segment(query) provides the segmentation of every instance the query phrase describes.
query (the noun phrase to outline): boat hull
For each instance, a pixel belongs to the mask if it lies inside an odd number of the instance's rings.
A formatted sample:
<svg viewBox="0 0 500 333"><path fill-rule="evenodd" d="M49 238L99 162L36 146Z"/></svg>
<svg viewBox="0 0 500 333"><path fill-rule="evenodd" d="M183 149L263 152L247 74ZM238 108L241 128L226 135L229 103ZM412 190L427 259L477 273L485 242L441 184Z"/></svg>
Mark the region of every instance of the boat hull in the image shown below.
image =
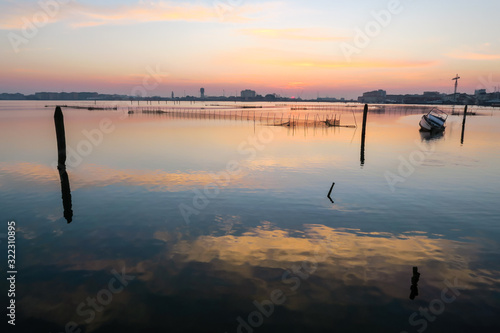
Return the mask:
<svg viewBox="0 0 500 333"><path fill-rule="evenodd" d="M427 115L423 115L421 119L419 124L422 131L432 132L437 131L441 131L445 129L445 128L444 124L440 126L434 124L430 121L429 120Z"/></svg>

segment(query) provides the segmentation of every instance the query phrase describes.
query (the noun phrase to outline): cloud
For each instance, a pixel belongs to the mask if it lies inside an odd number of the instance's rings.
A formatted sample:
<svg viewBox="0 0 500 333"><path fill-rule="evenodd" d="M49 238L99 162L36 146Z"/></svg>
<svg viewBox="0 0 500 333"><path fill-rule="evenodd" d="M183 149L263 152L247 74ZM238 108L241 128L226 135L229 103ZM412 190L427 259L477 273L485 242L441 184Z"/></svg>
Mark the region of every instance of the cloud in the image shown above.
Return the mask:
<svg viewBox="0 0 500 333"><path fill-rule="evenodd" d="M46 24L57 22L57 16L61 11L61 7L60 9L49 14L40 7L31 5L24 3L14 3L10 2L6 3L5 2L0 5L0 29L10 30L15 29L21 29L27 27L28 25L41 24L41 23ZM71 2L68 6L72 4Z"/></svg>
<svg viewBox="0 0 500 333"><path fill-rule="evenodd" d="M403 68L426 67L434 65L437 62L431 61L422 61L400 60L378 60L374 60L360 61L357 62L347 63L344 61L313 61L307 60L303 61L287 62L282 64L297 67L325 68Z"/></svg>
<svg viewBox="0 0 500 333"><path fill-rule="evenodd" d="M328 36L321 32L311 30L301 29L291 29L243 29L239 31L242 33L248 35L262 38L277 39L295 40L320 42L325 41L334 41L345 40L347 37L332 36Z"/></svg>
<svg viewBox="0 0 500 333"><path fill-rule="evenodd" d="M363 68L416 68L429 67L438 63L436 61L420 60L409 60L387 59L370 59L355 61L349 63L343 60L329 60L309 58L307 57L292 59L285 57L261 58L255 57L246 60L263 65L269 65L291 67L299 68L322 69Z"/></svg>
<svg viewBox="0 0 500 333"><path fill-rule="evenodd" d="M325 54L322 54L320 49L308 48L301 48L299 47L292 51L271 47L272 48L260 47L243 47L230 52L221 53L217 59L219 63L225 65L233 63L261 66L267 66L300 69L359 69L370 68L374 69L378 68L387 69L412 68L423 68L436 66L440 62L432 59L410 59L390 57L368 57L350 62L336 55L329 57Z"/></svg>
<svg viewBox="0 0 500 333"><path fill-rule="evenodd" d="M3 4L0 8L0 29L21 29L26 26L26 22L34 22L33 16L49 14L47 23L52 23L60 21L67 21L72 28L90 27L102 25L124 25L148 22L178 21L197 22L244 22L254 20L257 14L264 14L279 4L272 2L261 4L244 3L240 5L234 5L218 6L217 2L206 5L198 3L184 2L180 3L172 1L141 1L132 5L124 5L116 7L106 6L95 6L72 2L60 6L51 13L48 13L38 5L14 4Z"/></svg>
<svg viewBox="0 0 500 333"><path fill-rule="evenodd" d="M445 56L456 59L471 60L477 60L481 61L488 60L496 60L500 59L500 54L486 54L482 53L466 52L468 53L447 54Z"/></svg>

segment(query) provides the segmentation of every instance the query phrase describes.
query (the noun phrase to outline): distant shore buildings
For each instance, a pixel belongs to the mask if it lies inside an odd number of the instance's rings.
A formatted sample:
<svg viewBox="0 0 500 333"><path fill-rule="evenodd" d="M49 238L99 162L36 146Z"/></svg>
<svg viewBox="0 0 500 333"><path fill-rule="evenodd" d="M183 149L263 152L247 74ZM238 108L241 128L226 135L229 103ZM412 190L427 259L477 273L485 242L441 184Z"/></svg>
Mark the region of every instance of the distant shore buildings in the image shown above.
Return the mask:
<svg viewBox="0 0 500 333"><path fill-rule="evenodd" d="M489 92L485 89L479 89L475 91L473 95L463 93L451 94L446 94L435 91L427 91L422 94L388 94L387 91L381 89L364 93L356 100L346 100L343 98L338 99L331 97L318 97L315 99L307 99L283 97L275 93L263 95L258 94L256 91L248 89L241 91L239 96L219 96L207 96L205 92L205 88L200 88L200 96L192 96L178 97L172 92L170 97L154 96L135 96L112 94L100 94L96 92L40 92L30 95L26 95L18 93L0 93L0 100L27 100L64 101L68 100L115 101L167 101L171 100L180 101L248 101L261 102L266 101L270 102L277 101L298 102L302 101L313 102L338 102L342 103L351 102L374 104L460 104L491 106L500 106L500 91Z"/></svg>
<svg viewBox="0 0 500 333"><path fill-rule="evenodd" d="M241 98L245 100L251 100L256 98L256 91L250 90L249 89L241 91Z"/></svg>
<svg viewBox="0 0 500 333"><path fill-rule="evenodd" d="M464 94L466 93L446 94L434 91L428 91L421 94L415 94L395 95L387 94L386 90L381 90L366 92L358 98L358 103L379 104L444 104L460 104L493 106L500 106L500 92L496 92L488 93L485 89L475 90L474 95Z"/></svg>
<svg viewBox="0 0 500 333"><path fill-rule="evenodd" d="M385 103L385 102L387 98L387 94L385 90L376 90L378 91L364 92L362 97L358 97L358 102L363 103L371 103L380 104Z"/></svg>

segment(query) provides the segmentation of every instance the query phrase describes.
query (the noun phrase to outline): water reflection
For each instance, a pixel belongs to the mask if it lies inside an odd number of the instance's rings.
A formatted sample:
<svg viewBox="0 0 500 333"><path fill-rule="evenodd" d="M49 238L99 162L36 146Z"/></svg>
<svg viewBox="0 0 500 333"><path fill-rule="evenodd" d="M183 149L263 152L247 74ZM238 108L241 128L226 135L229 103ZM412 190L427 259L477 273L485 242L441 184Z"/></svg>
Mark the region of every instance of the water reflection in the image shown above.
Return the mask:
<svg viewBox="0 0 500 333"><path fill-rule="evenodd" d="M419 131L420 135L422 141L436 141L440 140L444 138L444 131Z"/></svg>
<svg viewBox="0 0 500 333"><path fill-rule="evenodd" d="M439 297L445 280L459 279L462 293L457 309L464 310L472 299L486 298L485 288L498 294L500 282L496 271L485 268L479 271L473 269L480 253L479 246L470 243L431 238L421 233L410 232L398 235L343 229L335 229L320 225L308 225L303 231L278 229L269 221L238 235L226 233L220 236L205 235L193 237L178 230L157 229L151 238L149 230L134 231L125 228L120 232L121 236L106 247L100 245L101 240L94 237L84 238L88 250L50 255L51 266L46 268L56 277L45 281L36 280L26 285L19 299L25 313L38 320L44 320L63 325L70 320L87 327L89 331L105 330L108 323L119 321L124 324L147 326L151 317L165 319L155 323L161 327L185 327L184 321L203 320L208 331L236 331L238 316L245 317L251 311L253 302L267 300L273 290L282 290L285 300L279 308L280 315L270 317L266 322L269 330L279 323L288 329L297 325L304 328L312 324L300 320L295 322L293 313L305 314L318 307L314 327L321 330L331 327L333 321L341 327L351 327L355 324L343 317L341 309L352 311L352 316L369 315L364 308L369 304L377 304L378 310L369 311L370 321L385 328L407 324L407 318L414 311L411 303L407 303L402 291L407 289L408 263L413 262L426 271L426 299ZM105 313L96 313L96 320L89 325L84 322L84 318L75 315L75 307L89 295L95 295L100 289L99 283L94 286L78 276L89 276L103 284L110 280L110 270L125 266L128 275L136 278L107 308ZM418 272L415 267L412 279L412 294L417 295ZM64 247L75 240L61 237L59 246ZM134 311L126 310L132 303ZM58 288L62 282L66 288Z"/></svg>
<svg viewBox="0 0 500 333"><path fill-rule="evenodd" d="M5 214L23 221L18 233L25 274L19 282L19 319L33 328L62 332L69 321L75 321L86 332L138 332L147 327L152 331L193 331L237 332L238 317L246 319L274 290L281 289L286 299L264 323L258 332L296 331L300 332L363 331L399 332L407 327L409 315L440 297L445 281L459 280L462 294L433 325L434 331L460 330L464 324L477 329L499 327L493 313L498 313L500 294L500 268L498 264L498 231L493 221L498 214L498 117L474 117L468 121L468 147L459 147L458 117L451 119L449 132L423 141L438 141L428 158L391 194L383 172L399 170L400 156L410 160L417 144L430 147L432 142L421 144L417 130L420 109L407 114L405 105L396 116L388 106L383 114L370 113L370 161L361 173L357 164L364 161L364 141L347 129L325 129L292 136L293 130L276 131L272 141L250 159L237 148L260 131L247 120L197 119L135 115L122 119L111 112L65 112L68 138L77 143L83 130L97 127L102 117L110 117L117 128L77 168L70 168L70 154L65 165L71 174L72 194L66 169L60 167L58 177L50 165L55 144L51 114L39 112L22 120L2 119L0 133L3 139L14 138L12 147L0 146L0 195L7 208ZM76 311L80 303L99 294L120 267L136 278L88 324ZM177 208L179 204L189 204L213 182L231 159L239 162L243 171L220 186L220 193L186 225ZM68 228L49 221L58 221L59 207L47 205L44 196L57 203L60 179L65 217L71 219L71 194L78 205L78 223ZM410 270L414 265L409 298L408 294ZM342 179L338 189L330 181ZM324 200L329 185L328 197L335 206ZM476 203L471 210L471 197Z"/></svg>
<svg viewBox="0 0 500 333"><path fill-rule="evenodd" d="M410 290L411 288L411 293L409 297L412 300L414 300L416 296L418 296L419 293L418 284L420 278L420 274L418 271L418 267L413 267L413 275L411 279L411 285Z"/></svg>
<svg viewBox="0 0 500 333"><path fill-rule="evenodd" d="M334 200L331 198L331 194L334 186L335 186L335 182L333 182L328 193L327 198L332 202L330 203L334 204Z"/></svg>
<svg viewBox="0 0 500 333"><path fill-rule="evenodd" d="M72 202L70 186L69 179L67 172L65 168L59 168L59 172L61 185L61 188L63 204L64 214L63 212L64 217L67 221L67 223L71 223L73 217Z"/></svg>

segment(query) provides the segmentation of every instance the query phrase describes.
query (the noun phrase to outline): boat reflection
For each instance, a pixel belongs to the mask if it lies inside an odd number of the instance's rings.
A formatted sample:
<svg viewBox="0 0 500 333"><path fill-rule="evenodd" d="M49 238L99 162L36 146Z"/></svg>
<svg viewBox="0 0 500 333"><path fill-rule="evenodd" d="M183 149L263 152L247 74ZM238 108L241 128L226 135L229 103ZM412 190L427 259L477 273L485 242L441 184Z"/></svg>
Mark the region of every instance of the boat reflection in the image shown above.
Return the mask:
<svg viewBox="0 0 500 333"><path fill-rule="evenodd" d="M419 131L420 135L422 141L435 141L440 140L444 138L444 131L430 131L432 132L426 131Z"/></svg>

